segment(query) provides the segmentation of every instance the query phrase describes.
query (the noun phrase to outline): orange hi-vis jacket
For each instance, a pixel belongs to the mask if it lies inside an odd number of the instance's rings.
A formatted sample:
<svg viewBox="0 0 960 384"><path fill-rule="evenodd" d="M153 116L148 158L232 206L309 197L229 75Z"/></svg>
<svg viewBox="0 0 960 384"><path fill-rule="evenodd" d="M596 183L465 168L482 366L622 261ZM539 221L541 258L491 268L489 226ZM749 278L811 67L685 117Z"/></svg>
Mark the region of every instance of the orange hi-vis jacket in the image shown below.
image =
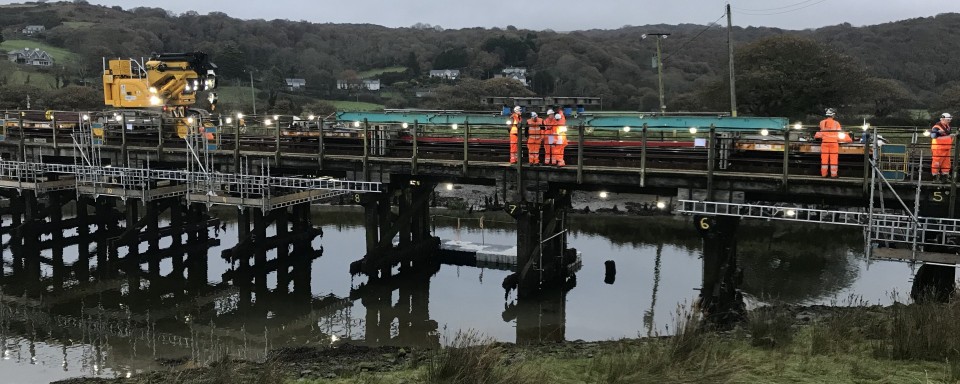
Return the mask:
<svg viewBox="0 0 960 384"><path fill-rule="evenodd" d="M828 118L820 121L820 131L815 134L815 138L821 139L824 144L844 142L850 142L853 140L848 135L842 132L840 123L832 118Z"/></svg>
<svg viewBox="0 0 960 384"><path fill-rule="evenodd" d="M943 133L938 133L938 137L931 140L931 150L936 151L941 149L941 146L945 146L947 148L951 148L953 140L951 136L949 136L951 132L951 128L948 124L944 124L941 122L939 122L932 126L932 130L939 129Z"/></svg>
<svg viewBox="0 0 960 384"><path fill-rule="evenodd" d="M510 129L510 134L515 136L518 132L518 127L519 125L522 120L521 115L518 113L512 113L511 115L511 119L512 123Z"/></svg>
<svg viewBox="0 0 960 384"><path fill-rule="evenodd" d="M556 128L553 133L556 135L556 139L554 143L558 145L566 145L566 123L567 121L565 116L562 112L558 112L561 116L561 120L556 120Z"/></svg>
<svg viewBox="0 0 960 384"><path fill-rule="evenodd" d="M529 129L529 136L528 141L538 143L542 142L543 137L542 133L544 126L544 119L538 117L536 118L532 118L527 120L528 125Z"/></svg>

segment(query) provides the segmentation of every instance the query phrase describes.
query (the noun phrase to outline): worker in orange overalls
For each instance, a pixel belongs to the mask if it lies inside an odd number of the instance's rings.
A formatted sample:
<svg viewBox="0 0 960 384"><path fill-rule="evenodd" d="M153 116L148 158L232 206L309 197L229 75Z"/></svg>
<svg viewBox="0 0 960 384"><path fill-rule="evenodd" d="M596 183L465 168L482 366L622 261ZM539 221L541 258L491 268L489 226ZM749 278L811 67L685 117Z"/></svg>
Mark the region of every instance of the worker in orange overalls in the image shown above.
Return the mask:
<svg viewBox="0 0 960 384"><path fill-rule="evenodd" d="M519 106L515 106L511 115L510 142L510 163L512 164L517 163L519 138L519 131L518 127L522 121L521 114L522 108Z"/></svg>
<svg viewBox="0 0 960 384"><path fill-rule="evenodd" d="M564 154L567 143L567 133L566 118L562 111L558 107L558 111L555 116L556 127L553 134L554 143L552 160L554 165L561 167L565 166Z"/></svg>
<svg viewBox="0 0 960 384"><path fill-rule="evenodd" d="M553 109L548 109L547 116L544 120L543 127L541 130L541 134L543 138L543 144L545 156L543 164L549 165L553 164L554 152L555 145L554 144L554 135L557 129L557 121L555 113Z"/></svg>
<svg viewBox="0 0 960 384"><path fill-rule="evenodd" d="M531 118L527 120L528 128L528 138L527 143L529 164L540 164L540 158L539 154L541 145L543 140L542 133L541 133L544 120L538 116L535 112L531 112Z"/></svg>
<svg viewBox="0 0 960 384"><path fill-rule="evenodd" d="M821 149L821 176L837 178L838 174L839 146L840 142L851 142L852 138L847 134L843 132L840 123L834 120L835 110L829 107L825 112L826 118L820 122L820 131L815 134L815 138L821 140L820 151Z"/></svg>
<svg viewBox="0 0 960 384"><path fill-rule="evenodd" d="M951 165L951 151L953 141L950 124L952 117L949 113L943 113L940 117L940 121L933 126L930 131L932 156L931 169L935 182L946 182L950 181Z"/></svg>

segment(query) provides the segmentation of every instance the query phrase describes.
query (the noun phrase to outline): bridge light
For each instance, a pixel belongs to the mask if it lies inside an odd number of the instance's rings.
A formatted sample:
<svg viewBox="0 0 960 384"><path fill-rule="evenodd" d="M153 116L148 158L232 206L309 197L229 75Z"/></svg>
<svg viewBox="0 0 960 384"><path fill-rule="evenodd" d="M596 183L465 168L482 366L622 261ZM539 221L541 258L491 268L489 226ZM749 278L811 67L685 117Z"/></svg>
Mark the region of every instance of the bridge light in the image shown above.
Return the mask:
<svg viewBox="0 0 960 384"><path fill-rule="evenodd" d="M458 124L454 123L453 125L452 123L452 128L453 130L457 130L458 128Z"/></svg>
<svg viewBox="0 0 960 384"><path fill-rule="evenodd" d="M269 119L265 119L264 122L265 125L270 125L272 123L271 119L267 118Z"/></svg>
<svg viewBox="0 0 960 384"><path fill-rule="evenodd" d="M194 118L192 117L188 117L186 121L187 121L188 124L193 124L194 122Z"/></svg>
<svg viewBox="0 0 960 384"><path fill-rule="evenodd" d="M862 127L863 130L866 131L870 128L870 124L868 123L864 123Z"/></svg>
<svg viewBox="0 0 960 384"><path fill-rule="evenodd" d="M792 209L788 209L786 212L786 216L791 217L797 216L796 215L796 211Z"/></svg>
<svg viewBox="0 0 960 384"><path fill-rule="evenodd" d="M631 128L632 127L626 126L624 126L623 129L624 132L630 132Z"/></svg>
<svg viewBox="0 0 960 384"><path fill-rule="evenodd" d="M151 94L156 94L158 91L156 87L151 87L150 86L149 91Z"/></svg>
<svg viewBox="0 0 960 384"><path fill-rule="evenodd" d="M405 122L401 124L402 128L407 129L409 126L409 124Z"/></svg>
<svg viewBox="0 0 960 384"><path fill-rule="evenodd" d="M692 134L696 134L698 131L697 127L691 127L690 129L689 127L689 132Z"/></svg>
<svg viewBox="0 0 960 384"><path fill-rule="evenodd" d="M599 193L600 198L607 199L609 195L608 192L604 191L603 191Z"/></svg>
<svg viewBox="0 0 960 384"><path fill-rule="evenodd" d="M656 204L657 208L660 209L665 209L666 207L666 203L662 201L658 201Z"/></svg>
<svg viewBox="0 0 960 384"><path fill-rule="evenodd" d="M158 106L162 104L162 100L157 96L153 95L155 96L151 96L149 100L151 105L156 106Z"/></svg>
<svg viewBox="0 0 960 384"><path fill-rule="evenodd" d="M446 190L450 191L454 189L454 185L451 183L447 183L445 187L446 189Z"/></svg>
<svg viewBox="0 0 960 384"><path fill-rule="evenodd" d="M794 124L794 129L799 130L803 128L802 123L800 122L798 122Z"/></svg>
<svg viewBox="0 0 960 384"><path fill-rule="evenodd" d="M841 140L846 140L847 138L847 134L843 132L841 132L838 134L838 138Z"/></svg>
<svg viewBox="0 0 960 384"><path fill-rule="evenodd" d="M308 120L314 120L315 118L315 116L313 115L309 115L308 118Z"/></svg>
<svg viewBox="0 0 960 384"><path fill-rule="evenodd" d="M243 119L244 115L241 113L237 113L237 115L236 115L238 120L241 119Z"/></svg>
<svg viewBox="0 0 960 384"><path fill-rule="evenodd" d="M764 136L768 136L769 134L769 130L767 129L762 129L760 132L761 135Z"/></svg>
<svg viewBox="0 0 960 384"><path fill-rule="evenodd" d="M232 119L231 117L227 117L225 120L226 125L227 124L231 124L232 123Z"/></svg>
<svg viewBox="0 0 960 384"><path fill-rule="evenodd" d="M931 135L930 132L925 130L923 133L923 136L928 137Z"/></svg>
<svg viewBox="0 0 960 384"><path fill-rule="evenodd" d="M359 121L355 121L354 124L353 124L355 128L359 128L361 124L361 122Z"/></svg>
<svg viewBox="0 0 960 384"><path fill-rule="evenodd" d="M90 116L88 114L84 114L82 117L83 121L87 121L90 120Z"/></svg>
<svg viewBox="0 0 960 384"><path fill-rule="evenodd" d="M280 117L279 115L274 115L273 118L274 120L279 121Z"/></svg>
<svg viewBox="0 0 960 384"><path fill-rule="evenodd" d="M512 120L506 120L506 125L511 126L513 124Z"/></svg>

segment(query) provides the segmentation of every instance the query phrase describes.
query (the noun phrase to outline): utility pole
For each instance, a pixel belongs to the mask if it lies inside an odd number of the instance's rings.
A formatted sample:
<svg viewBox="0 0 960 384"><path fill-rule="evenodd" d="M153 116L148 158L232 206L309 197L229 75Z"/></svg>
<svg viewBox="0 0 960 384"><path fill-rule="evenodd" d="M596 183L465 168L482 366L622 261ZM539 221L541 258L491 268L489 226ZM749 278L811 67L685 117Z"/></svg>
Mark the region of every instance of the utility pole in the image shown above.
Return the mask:
<svg viewBox="0 0 960 384"><path fill-rule="evenodd" d="M254 83L253 74L253 70L249 70L248 72L250 75L250 82L251 94L253 110L253 113L254 117L257 113L256 110L256 101Z"/></svg>
<svg viewBox="0 0 960 384"><path fill-rule="evenodd" d="M737 112L736 89L735 85L734 62L734 50L732 38L732 26L731 7L729 3L726 6L728 47L729 55L729 66L730 88L731 115L736 118L738 114Z"/></svg>
<svg viewBox="0 0 960 384"><path fill-rule="evenodd" d="M662 69L661 46L660 40L664 39L671 34L667 33L650 33L642 35L642 38L646 38L648 36L655 36L657 39L657 64L658 74L659 92L659 96L660 110L661 114L665 113L666 107L664 100L663 82L662 75Z"/></svg>

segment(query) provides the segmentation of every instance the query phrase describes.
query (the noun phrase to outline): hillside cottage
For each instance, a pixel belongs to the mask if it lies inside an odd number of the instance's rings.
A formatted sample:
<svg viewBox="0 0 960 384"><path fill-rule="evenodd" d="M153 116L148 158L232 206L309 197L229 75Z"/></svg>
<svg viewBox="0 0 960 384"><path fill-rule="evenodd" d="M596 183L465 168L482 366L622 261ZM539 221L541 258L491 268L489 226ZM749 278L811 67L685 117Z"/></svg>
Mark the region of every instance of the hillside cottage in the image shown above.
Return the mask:
<svg viewBox="0 0 960 384"><path fill-rule="evenodd" d="M49 67L53 65L54 61L52 57L45 51L41 50L38 48L33 49L27 48L23 48L25 49L12 51L7 54L8 60L18 64L29 65L43 67Z"/></svg>

